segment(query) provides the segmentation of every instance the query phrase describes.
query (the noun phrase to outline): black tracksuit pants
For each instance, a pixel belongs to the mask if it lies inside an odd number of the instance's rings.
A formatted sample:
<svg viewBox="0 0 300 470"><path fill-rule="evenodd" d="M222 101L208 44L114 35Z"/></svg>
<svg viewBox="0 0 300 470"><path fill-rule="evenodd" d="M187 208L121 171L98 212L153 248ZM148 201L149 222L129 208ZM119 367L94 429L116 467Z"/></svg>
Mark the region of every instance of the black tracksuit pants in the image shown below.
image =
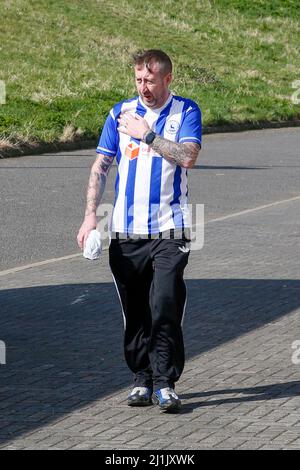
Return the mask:
<svg viewBox="0 0 300 470"><path fill-rule="evenodd" d="M184 270L188 261L189 253L186 239L130 239L112 239L109 248L109 257L111 269L119 295L123 310L125 330L124 343L125 358L129 367L135 375L134 381L136 386L145 386L155 389L174 386L175 382L179 379L184 367L184 346L181 326L186 302L186 289L183 277Z"/></svg>

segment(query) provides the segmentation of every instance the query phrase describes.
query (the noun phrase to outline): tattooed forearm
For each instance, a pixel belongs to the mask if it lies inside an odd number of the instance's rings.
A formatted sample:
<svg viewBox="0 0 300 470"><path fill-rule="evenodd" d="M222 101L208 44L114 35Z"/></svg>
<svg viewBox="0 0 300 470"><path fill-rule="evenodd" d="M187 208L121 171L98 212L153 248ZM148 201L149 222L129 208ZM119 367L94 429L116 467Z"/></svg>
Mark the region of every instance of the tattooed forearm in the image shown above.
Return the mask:
<svg viewBox="0 0 300 470"><path fill-rule="evenodd" d="M99 205L105 189L106 180L106 176L93 171L91 173L87 190L87 203L86 207L85 216L92 215L90 214L96 213L97 209Z"/></svg>
<svg viewBox="0 0 300 470"><path fill-rule="evenodd" d="M186 168L192 168L195 163L199 153L201 147L196 143L189 142L187 143L179 143L170 141L161 137L157 135L151 145L151 148L161 155L167 160L172 163L180 166Z"/></svg>
<svg viewBox="0 0 300 470"><path fill-rule="evenodd" d="M85 216L88 216L92 214L96 214L97 209L102 199L105 189L106 182L108 173L113 161L113 157L108 157L101 154L96 160L92 167L89 181L87 191L87 203L86 207Z"/></svg>

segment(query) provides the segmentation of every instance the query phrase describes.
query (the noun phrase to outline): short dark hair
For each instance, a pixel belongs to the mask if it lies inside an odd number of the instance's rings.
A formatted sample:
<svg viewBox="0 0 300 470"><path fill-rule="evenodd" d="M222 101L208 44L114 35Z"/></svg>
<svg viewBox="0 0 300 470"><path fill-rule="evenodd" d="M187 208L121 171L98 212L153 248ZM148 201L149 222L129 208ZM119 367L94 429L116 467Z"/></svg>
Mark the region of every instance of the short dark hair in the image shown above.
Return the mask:
<svg viewBox="0 0 300 470"><path fill-rule="evenodd" d="M151 72L151 63L155 62L160 65L160 70L163 75L167 75L167 74L172 72L172 62L169 56L161 50L151 49L149 50L140 50L135 53L132 57L134 66L139 65L145 65L147 69Z"/></svg>

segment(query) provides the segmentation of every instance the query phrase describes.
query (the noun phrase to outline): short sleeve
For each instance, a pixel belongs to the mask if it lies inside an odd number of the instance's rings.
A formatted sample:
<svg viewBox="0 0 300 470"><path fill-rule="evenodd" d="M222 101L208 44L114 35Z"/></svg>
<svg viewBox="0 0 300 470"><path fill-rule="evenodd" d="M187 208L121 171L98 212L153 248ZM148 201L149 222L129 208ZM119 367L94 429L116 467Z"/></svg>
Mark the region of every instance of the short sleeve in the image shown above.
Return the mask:
<svg viewBox="0 0 300 470"><path fill-rule="evenodd" d="M189 142L193 142L197 143L201 146L202 136L202 122L201 111L197 104L192 101L190 105L187 109L186 113L180 128L179 135L179 143Z"/></svg>
<svg viewBox="0 0 300 470"><path fill-rule="evenodd" d="M118 134L116 128L116 122L114 116L113 111L111 111L106 120L100 137L96 152L109 156L115 156L117 152L118 144Z"/></svg>

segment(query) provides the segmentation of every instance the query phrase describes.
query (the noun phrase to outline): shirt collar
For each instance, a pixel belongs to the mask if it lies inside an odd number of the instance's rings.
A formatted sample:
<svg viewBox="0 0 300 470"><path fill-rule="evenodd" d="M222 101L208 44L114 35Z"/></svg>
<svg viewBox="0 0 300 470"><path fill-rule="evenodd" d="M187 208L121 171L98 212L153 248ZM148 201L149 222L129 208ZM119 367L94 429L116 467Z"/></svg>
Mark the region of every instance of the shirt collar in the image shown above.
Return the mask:
<svg viewBox="0 0 300 470"><path fill-rule="evenodd" d="M151 108L146 105L145 104L139 96L138 100L141 106L144 107L147 111L152 112L156 114L160 114L163 109L167 107L173 98L173 96L172 92L170 92L169 96L165 103L159 108Z"/></svg>

